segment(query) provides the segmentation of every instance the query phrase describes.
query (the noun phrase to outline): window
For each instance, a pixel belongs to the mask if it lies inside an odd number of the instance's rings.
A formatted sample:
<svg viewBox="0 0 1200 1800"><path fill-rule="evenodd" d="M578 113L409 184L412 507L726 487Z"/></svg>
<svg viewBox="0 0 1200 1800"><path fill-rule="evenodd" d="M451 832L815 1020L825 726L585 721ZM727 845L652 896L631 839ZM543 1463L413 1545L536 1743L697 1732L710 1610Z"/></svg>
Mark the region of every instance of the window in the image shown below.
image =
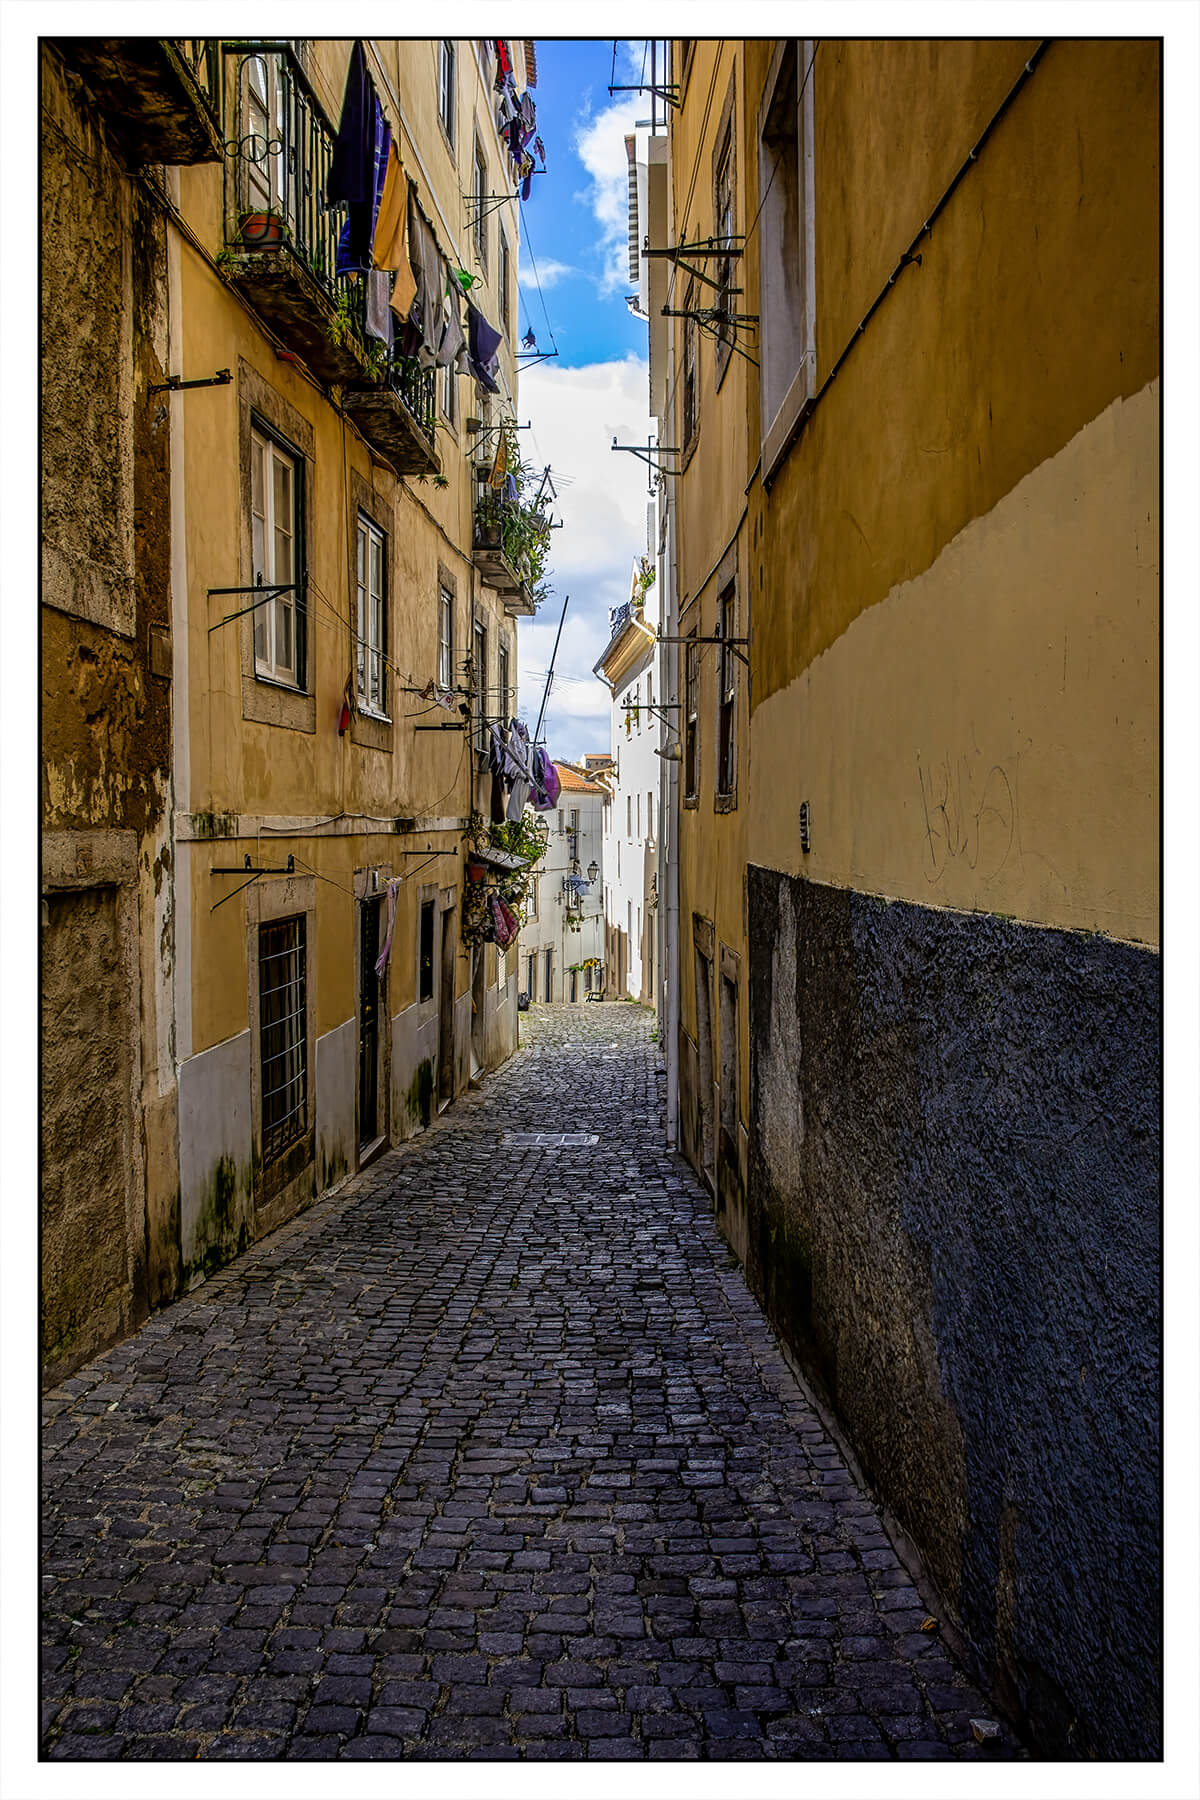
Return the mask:
<svg viewBox="0 0 1200 1800"><path fill-rule="evenodd" d="M448 138L453 146L455 134L455 109L456 65L455 41L444 39L440 41L439 64L439 111L442 125Z"/></svg>
<svg viewBox="0 0 1200 1800"><path fill-rule="evenodd" d="M508 644L502 641L498 648L498 686L499 696L498 717L505 721L509 716L509 699L510 681L509 677L510 659Z"/></svg>
<svg viewBox="0 0 1200 1800"><path fill-rule="evenodd" d="M736 717L737 669L736 654L729 642L736 634L735 590L731 584L722 592L719 602L719 633L722 641L719 650L718 715L716 786L717 798L732 799L736 793L737 753L736 748Z"/></svg>
<svg viewBox="0 0 1200 1800"><path fill-rule="evenodd" d="M571 808L569 816L568 843L568 856L572 862L578 861L580 852L580 814L578 808Z"/></svg>
<svg viewBox="0 0 1200 1800"><path fill-rule="evenodd" d="M418 998L422 1001L432 1000L434 991L434 948L435 902L431 900L422 903L420 911L420 924L418 974Z"/></svg>
<svg viewBox="0 0 1200 1800"><path fill-rule="evenodd" d="M506 334L511 331L510 306L510 282L511 278L509 245L502 225L499 230L499 291L500 313L502 326Z"/></svg>
<svg viewBox="0 0 1200 1800"><path fill-rule="evenodd" d="M759 119L759 192L764 196L760 216L760 322L762 473L766 479L776 466L816 390L813 147L813 42L788 40L777 45L766 84Z"/></svg>
<svg viewBox="0 0 1200 1800"><path fill-rule="evenodd" d="M648 789L647 794L646 820L647 822L647 841L653 841L654 832L653 827L653 791Z"/></svg>
<svg viewBox="0 0 1200 1800"><path fill-rule="evenodd" d="M487 629L478 619L473 627L473 670L475 693L475 747L483 754L487 749Z"/></svg>
<svg viewBox="0 0 1200 1800"><path fill-rule="evenodd" d="M476 251L481 268L486 275L488 263L488 234L487 227L488 183L486 157L477 139L474 154L474 217L473 232Z"/></svg>
<svg viewBox="0 0 1200 1800"><path fill-rule="evenodd" d="M360 513L357 530L357 605L356 690L359 703L371 712L386 713L386 648L385 535L367 518Z"/></svg>
<svg viewBox="0 0 1200 1800"><path fill-rule="evenodd" d="M274 1160L287 1146L305 1133L307 1114L307 1034L305 964L306 954L306 921L303 915L259 925L259 999L262 1135L262 1155L264 1163Z"/></svg>
<svg viewBox="0 0 1200 1800"><path fill-rule="evenodd" d="M682 346L683 361L682 380L682 445L685 452L690 449L698 429L698 328L694 313L696 305L695 284L690 282L685 295Z"/></svg>
<svg viewBox="0 0 1200 1800"><path fill-rule="evenodd" d="M626 839L632 839L632 796L627 794L627 808L626 835Z"/></svg>
<svg viewBox="0 0 1200 1800"><path fill-rule="evenodd" d="M251 523L252 579L255 586L279 587L285 590L260 603L254 611L254 650L256 675L295 686L304 686L304 646L302 494L302 458L256 426L251 431Z"/></svg>
<svg viewBox="0 0 1200 1800"><path fill-rule="evenodd" d="M440 588L439 615L438 684L444 691L453 690L453 628L454 594L443 584Z"/></svg>
<svg viewBox="0 0 1200 1800"><path fill-rule="evenodd" d="M684 715L685 742L684 749L684 803L694 805L698 802L699 782L698 702L698 645L694 642L695 632L684 645L685 661L685 692Z"/></svg>
<svg viewBox="0 0 1200 1800"><path fill-rule="evenodd" d="M284 209L284 147L288 137L285 127L285 97L281 74L282 59L278 56L253 55L246 58L244 63L243 116L243 144L246 152L238 159L243 181L243 196L247 211L272 210L282 213Z"/></svg>
<svg viewBox="0 0 1200 1800"><path fill-rule="evenodd" d="M535 875L531 880L529 889L528 910L528 918L530 922L538 921L539 913L539 879Z"/></svg>
<svg viewBox="0 0 1200 1800"><path fill-rule="evenodd" d="M641 841L641 817L640 790L636 797L635 805L636 811L636 836L637 840Z"/></svg>
<svg viewBox="0 0 1200 1800"><path fill-rule="evenodd" d="M714 237L727 253L717 256L714 273L720 287L714 301L717 307L728 313L737 312L739 297L731 291L739 284L736 275L740 262L730 253L737 227L736 210L734 88L732 78L718 135L713 168L713 203ZM736 328L726 322L717 328L716 367L718 384L729 360L731 344L736 340Z"/></svg>
<svg viewBox="0 0 1200 1800"><path fill-rule="evenodd" d="M454 363L448 363L440 370L439 383L439 402L443 416L448 424L455 425L457 416L457 370Z"/></svg>

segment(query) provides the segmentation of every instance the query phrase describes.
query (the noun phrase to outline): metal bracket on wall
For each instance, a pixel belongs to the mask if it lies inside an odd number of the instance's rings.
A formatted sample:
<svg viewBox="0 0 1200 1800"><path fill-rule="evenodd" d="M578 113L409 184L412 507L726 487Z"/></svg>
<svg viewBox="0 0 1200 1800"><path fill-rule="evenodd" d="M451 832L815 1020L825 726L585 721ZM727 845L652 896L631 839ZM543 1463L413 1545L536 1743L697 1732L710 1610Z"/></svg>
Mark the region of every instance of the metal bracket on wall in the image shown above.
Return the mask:
<svg viewBox="0 0 1200 1800"><path fill-rule="evenodd" d="M707 645L714 644L730 648L748 670L749 663L740 646L749 647L749 637L723 637L719 635L704 636L696 635L666 635L658 637L657 642L663 643Z"/></svg>
<svg viewBox="0 0 1200 1800"><path fill-rule="evenodd" d="M251 862L250 854L246 852L242 867L234 866L230 867L214 866L210 871L211 875L249 874L250 879L242 883L215 903L210 909L210 913L243 891L264 875L290 875L295 873L294 855L289 854L286 867L254 867Z"/></svg>
<svg viewBox="0 0 1200 1800"><path fill-rule="evenodd" d="M700 242L653 248L649 246L648 239L644 240L640 255L647 258L661 257L667 259L690 276L708 286L730 293L742 293L741 288L728 288L721 282L681 260L685 256L708 258L713 256L739 258L744 255L744 238L738 233L725 239L711 238Z"/></svg>
<svg viewBox="0 0 1200 1800"><path fill-rule="evenodd" d="M175 392L190 389L230 384L232 380L231 370L227 368L218 371L212 378L201 378L186 380L177 375L170 376L165 382L152 384L147 388L150 395L166 391Z"/></svg>
<svg viewBox="0 0 1200 1800"><path fill-rule="evenodd" d="M680 452L678 447L657 445L649 436L645 446L620 444L614 436L610 450L630 453L642 460L658 475L680 473L677 469L666 469L652 460L653 456L678 456Z"/></svg>
<svg viewBox="0 0 1200 1800"><path fill-rule="evenodd" d="M209 588L207 596L238 595L250 592L259 597L248 606L223 617L208 628L209 633L255 610L266 601L275 598L280 594L298 592L298 585L294 583L265 586L260 583L247 586Z"/></svg>

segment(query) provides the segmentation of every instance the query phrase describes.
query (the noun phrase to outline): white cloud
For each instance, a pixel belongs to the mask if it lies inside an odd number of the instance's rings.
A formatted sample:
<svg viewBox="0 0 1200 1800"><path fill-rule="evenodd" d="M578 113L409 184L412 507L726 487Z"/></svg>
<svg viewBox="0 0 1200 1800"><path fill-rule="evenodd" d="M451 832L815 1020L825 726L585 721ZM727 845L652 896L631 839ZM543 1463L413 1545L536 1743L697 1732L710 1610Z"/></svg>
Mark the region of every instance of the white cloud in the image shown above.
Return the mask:
<svg viewBox="0 0 1200 1800"><path fill-rule="evenodd" d="M563 476L552 511L564 524L551 538L551 578L555 591L534 620L520 622L519 669L521 712L533 729L565 594L571 595L556 663L556 681L547 710L546 740L553 755L573 757L609 747L608 691L591 673L609 638L609 611L627 600L631 560L646 549L648 469L637 457L611 451L613 436L623 443L645 442L648 431L646 362L633 357L571 369L543 363L524 372L520 387L520 410L533 427L523 438L523 453L540 468L550 462L553 477Z"/></svg>
<svg viewBox="0 0 1200 1800"><path fill-rule="evenodd" d="M608 295L628 286L628 159L625 144L626 136L634 133L635 120L645 112L646 96L637 93L621 96L599 113L579 120L575 133L575 150L591 179L591 185L580 197L591 209L600 228L599 248L604 262L599 289Z"/></svg>
<svg viewBox="0 0 1200 1800"><path fill-rule="evenodd" d="M572 265L551 259L537 262L537 275L541 288L549 288L566 277L578 275L580 271Z"/></svg>

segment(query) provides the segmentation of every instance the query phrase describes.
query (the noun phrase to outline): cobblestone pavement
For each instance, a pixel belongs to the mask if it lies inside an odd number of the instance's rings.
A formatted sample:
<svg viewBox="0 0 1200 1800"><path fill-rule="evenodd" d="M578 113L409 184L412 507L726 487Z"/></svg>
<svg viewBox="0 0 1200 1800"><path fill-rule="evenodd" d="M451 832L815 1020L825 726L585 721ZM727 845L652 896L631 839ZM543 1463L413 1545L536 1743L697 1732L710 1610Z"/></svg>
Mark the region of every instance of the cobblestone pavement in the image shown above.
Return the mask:
<svg viewBox="0 0 1200 1800"><path fill-rule="evenodd" d="M45 1398L43 1742L51 1758L940 1759L1021 1755L1009 1733L981 1749L969 1720L995 1716L950 1660L879 1522L786 1366L686 1164L664 1150L653 1018L628 1004L526 1014L523 1053L413 1143L379 1161ZM588 1142L518 1141L553 1126Z"/></svg>

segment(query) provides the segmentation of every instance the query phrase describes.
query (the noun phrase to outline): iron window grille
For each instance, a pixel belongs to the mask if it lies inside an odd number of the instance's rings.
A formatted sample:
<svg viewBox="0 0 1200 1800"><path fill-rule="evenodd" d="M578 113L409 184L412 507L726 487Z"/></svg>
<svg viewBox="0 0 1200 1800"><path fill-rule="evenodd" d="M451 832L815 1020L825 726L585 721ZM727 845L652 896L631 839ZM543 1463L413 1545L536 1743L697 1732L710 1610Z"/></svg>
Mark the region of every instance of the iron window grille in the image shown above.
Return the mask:
<svg viewBox="0 0 1200 1800"><path fill-rule="evenodd" d="M303 915L259 925L259 1000L262 1131L262 1152L264 1163L272 1161L305 1132L307 1115L306 922Z"/></svg>

